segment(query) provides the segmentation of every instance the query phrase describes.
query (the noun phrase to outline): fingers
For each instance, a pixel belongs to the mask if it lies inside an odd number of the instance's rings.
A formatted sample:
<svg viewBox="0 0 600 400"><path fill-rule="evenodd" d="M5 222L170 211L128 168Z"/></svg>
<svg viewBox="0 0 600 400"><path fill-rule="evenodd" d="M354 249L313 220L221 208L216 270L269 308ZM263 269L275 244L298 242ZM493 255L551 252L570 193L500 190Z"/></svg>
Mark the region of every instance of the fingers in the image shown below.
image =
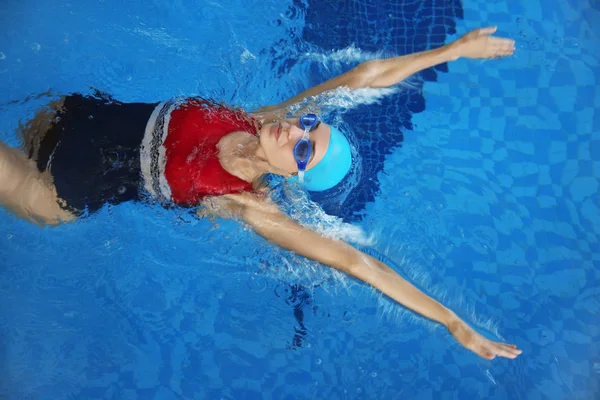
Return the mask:
<svg viewBox="0 0 600 400"><path fill-rule="evenodd" d="M522 354L522 350L517 349L516 345L487 341L487 343L483 343L476 348L475 352L481 357L489 360L493 360L497 356L511 359L515 359L517 357Z"/></svg>
<svg viewBox="0 0 600 400"><path fill-rule="evenodd" d="M495 355L507 358L514 359L522 353L522 350L517 349L515 345L510 344L498 343L493 343L493 347L494 347L493 351Z"/></svg>
<svg viewBox="0 0 600 400"><path fill-rule="evenodd" d="M514 349L502 348L504 349L500 349L495 353L499 356L507 358L513 359L520 355L523 351L517 351Z"/></svg>
<svg viewBox="0 0 600 400"><path fill-rule="evenodd" d="M515 41L510 39L496 38L488 38L488 43L489 43L488 47L490 52L489 56L492 57L508 56L513 54L515 50Z"/></svg>
<svg viewBox="0 0 600 400"><path fill-rule="evenodd" d="M496 46L502 51L510 52L514 52L515 46L515 41L511 39L500 39L498 38L494 41L496 42Z"/></svg>
<svg viewBox="0 0 600 400"><path fill-rule="evenodd" d="M493 26L491 27L481 28L477 30L478 34L481 36L486 35L490 35L497 31L497 26Z"/></svg>
<svg viewBox="0 0 600 400"><path fill-rule="evenodd" d="M498 47L509 48L513 48L515 44L515 41L511 39L495 37L490 37L492 38L488 38L489 43L491 43L495 46Z"/></svg>
<svg viewBox="0 0 600 400"><path fill-rule="evenodd" d="M498 38L494 37L495 38L489 38L488 40L495 46L499 48L504 48L509 49L514 48L515 44L515 41L511 39L502 38Z"/></svg>
<svg viewBox="0 0 600 400"><path fill-rule="evenodd" d="M478 346L472 350L481 357L486 359L489 360L493 360L496 356L498 352L497 349L494 349L493 346L481 345L482 346Z"/></svg>

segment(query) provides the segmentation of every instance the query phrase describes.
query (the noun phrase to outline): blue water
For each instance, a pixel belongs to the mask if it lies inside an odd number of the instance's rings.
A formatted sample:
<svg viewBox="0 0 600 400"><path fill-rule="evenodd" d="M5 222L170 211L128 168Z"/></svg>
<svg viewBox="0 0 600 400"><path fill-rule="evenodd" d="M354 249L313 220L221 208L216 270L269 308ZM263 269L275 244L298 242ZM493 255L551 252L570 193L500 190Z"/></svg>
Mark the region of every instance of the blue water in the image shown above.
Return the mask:
<svg viewBox="0 0 600 400"><path fill-rule="evenodd" d="M595 399L600 391L600 286L599 211L600 143L598 27L600 11L597 1L501 2L450 1L246 2L139 2L87 1L42 3L7 1L0 6L0 139L18 146L15 130L42 106L62 93L104 91L123 101L157 101L180 95L202 95L247 108L278 102L374 52L392 55L431 48L483 24L499 24L499 33L517 40L516 56L502 61L459 61L424 72L413 90L402 90L376 104L362 105L341 115L359 146L363 168L359 187L338 202L316 197L326 210L374 236L369 249L390 260L399 271L487 334L518 344L525 352L518 360L485 361L459 347L443 330L409 314L368 287L273 247L235 222L197 220L184 211L137 204L108 207L79 223L43 230L0 211L0 398L19 399L302 399L306 398L499 399ZM353 45L356 50L339 66L332 55Z"/></svg>

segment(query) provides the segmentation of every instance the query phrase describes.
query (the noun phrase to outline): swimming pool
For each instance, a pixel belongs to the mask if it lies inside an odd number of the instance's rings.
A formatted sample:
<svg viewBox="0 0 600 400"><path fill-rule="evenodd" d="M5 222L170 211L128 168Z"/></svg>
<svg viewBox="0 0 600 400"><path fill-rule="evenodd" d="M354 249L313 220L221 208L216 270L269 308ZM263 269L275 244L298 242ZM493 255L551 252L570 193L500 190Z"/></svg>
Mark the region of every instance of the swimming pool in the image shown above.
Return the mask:
<svg viewBox="0 0 600 400"><path fill-rule="evenodd" d="M382 4L366 1L340 2L140 2L82 1L35 5L11 0L0 6L0 128L0 138L16 146L15 129L51 98L63 93L101 89L124 101L157 101L177 95L204 95L248 108L281 100L370 53L397 54L423 49L483 24L499 24L500 33L517 39L517 55L507 61L459 62L425 73L423 89L405 90L342 114L359 142L364 168L360 185L340 204L324 204L328 211L374 235L371 247L396 263L402 272L477 326L521 346L525 353L517 360L484 361L458 347L446 333L410 316L371 289L274 248L233 222L196 220L185 212L130 204L104 209L82 223L42 230L1 212L0 328L0 398L69 398L146 399L207 398L244 399L263 398L395 398L592 399L599 391L600 336L599 237L600 117L595 111L599 106L598 40L592 30L600 21L597 2L511 2L405 1Z"/></svg>

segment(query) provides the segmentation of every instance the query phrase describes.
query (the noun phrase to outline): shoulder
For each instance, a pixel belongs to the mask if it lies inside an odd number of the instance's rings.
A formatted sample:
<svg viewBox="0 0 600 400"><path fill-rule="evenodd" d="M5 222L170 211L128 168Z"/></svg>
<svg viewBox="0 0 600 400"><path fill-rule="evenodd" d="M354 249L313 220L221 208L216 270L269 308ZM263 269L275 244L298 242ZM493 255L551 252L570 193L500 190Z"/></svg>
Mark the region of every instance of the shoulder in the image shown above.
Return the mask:
<svg viewBox="0 0 600 400"><path fill-rule="evenodd" d="M254 158L244 154L244 149L251 148L256 145L258 138L250 133L243 131L237 131L224 136L217 144L219 162L225 171L251 184L254 190L256 190L261 187L262 178L256 176L256 167Z"/></svg>
<svg viewBox="0 0 600 400"><path fill-rule="evenodd" d="M248 133L243 131L237 131L228 134L222 137L217 144L217 147L219 152L218 156L221 163L226 170L237 169L240 163L248 160L240 156L240 149L241 149L257 138Z"/></svg>
<svg viewBox="0 0 600 400"><path fill-rule="evenodd" d="M226 149L232 146L243 145L249 141L257 138L253 135L245 131L235 131L225 135L219 140L218 145L220 150Z"/></svg>

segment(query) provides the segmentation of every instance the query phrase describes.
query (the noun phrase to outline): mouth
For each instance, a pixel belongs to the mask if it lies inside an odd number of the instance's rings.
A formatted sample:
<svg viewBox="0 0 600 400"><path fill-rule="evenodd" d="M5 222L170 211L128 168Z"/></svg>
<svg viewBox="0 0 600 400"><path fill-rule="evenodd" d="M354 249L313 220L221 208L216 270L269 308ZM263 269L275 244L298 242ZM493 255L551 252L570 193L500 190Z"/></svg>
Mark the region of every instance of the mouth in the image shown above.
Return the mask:
<svg viewBox="0 0 600 400"><path fill-rule="evenodd" d="M271 135L273 135L276 141L278 140L281 134L282 128L281 123L279 123L271 126L270 131Z"/></svg>

